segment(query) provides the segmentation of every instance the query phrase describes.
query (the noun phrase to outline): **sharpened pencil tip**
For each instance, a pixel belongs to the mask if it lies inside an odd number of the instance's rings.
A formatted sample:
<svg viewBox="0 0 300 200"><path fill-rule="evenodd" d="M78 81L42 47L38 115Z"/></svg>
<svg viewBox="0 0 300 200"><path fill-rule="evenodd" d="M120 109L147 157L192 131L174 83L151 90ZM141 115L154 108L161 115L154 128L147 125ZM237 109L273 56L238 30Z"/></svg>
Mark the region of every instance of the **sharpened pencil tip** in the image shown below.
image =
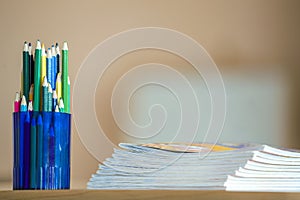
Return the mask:
<svg viewBox="0 0 300 200"><path fill-rule="evenodd" d="M26 97L24 95L22 96L21 105L27 105L26 101Z"/></svg>
<svg viewBox="0 0 300 200"><path fill-rule="evenodd" d="M62 50L68 50L68 46L66 40L63 44L63 46Z"/></svg>
<svg viewBox="0 0 300 200"><path fill-rule="evenodd" d="M18 92L16 92L15 101L19 102L20 100L20 93Z"/></svg>
<svg viewBox="0 0 300 200"><path fill-rule="evenodd" d="M59 108L64 108L64 106L63 99L61 97L59 103Z"/></svg>
<svg viewBox="0 0 300 200"><path fill-rule="evenodd" d="M58 105L56 105L55 110L55 112L59 112L59 109Z"/></svg>
<svg viewBox="0 0 300 200"><path fill-rule="evenodd" d="M48 91L49 93L53 93L52 88L50 83L48 83Z"/></svg>
<svg viewBox="0 0 300 200"><path fill-rule="evenodd" d="M43 87L47 87L48 86L47 77L45 75L43 79L43 84L42 85Z"/></svg>
<svg viewBox="0 0 300 200"><path fill-rule="evenodd" d="M51 50L51 52L52 56L56 56L56 50L54 45L52 45Z"/></svg>
<svg viewBox="0 0 300 200"><path fill-rule="evenodd" d="M29 49L27 42L25 42L24 45L24 49L23 50L24 52L28 52L28 47Z"/></svg>
<svg viewBox="0 0 300 200"><path fill-rule="evenodd" d="M53 99L57 99L57 95L56 90L53 90Z"/></svg>
<svg viewBox="0 0 300 200"><path fill-rule="evenodd" d="M52 57L51 50L52 49L48 48L47 53L47 58L51 59L50 58Z"/></svg>
<svg viewBox="0 0 300 200"><path fill-rule="evenodd" d="M28 111L33 111L33 108L32 101L29 101L28 106Z"/></svg>
<svg viewBox="0 0 300 200"><path fill-rule="evenodd" d="M36 50L37 49L41 49L41 44L40 40L37 40Z"/></svg>

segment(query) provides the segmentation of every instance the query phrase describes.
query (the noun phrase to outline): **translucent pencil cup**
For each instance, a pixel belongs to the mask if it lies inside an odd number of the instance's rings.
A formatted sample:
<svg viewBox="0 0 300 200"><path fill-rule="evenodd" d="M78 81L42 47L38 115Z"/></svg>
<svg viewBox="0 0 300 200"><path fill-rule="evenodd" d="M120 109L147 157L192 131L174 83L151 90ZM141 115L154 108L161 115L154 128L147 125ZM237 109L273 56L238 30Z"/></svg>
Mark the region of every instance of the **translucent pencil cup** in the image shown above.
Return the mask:
<svg viewBox="0 0 300 200"><path fill-rule="evenodd" d="M13 175L13 190L36 189L44 189L48 190L57 189L70 189L70 146L71 124L71 114L58 112L15 112L13 115L13 130L14 152Z"/></svg>

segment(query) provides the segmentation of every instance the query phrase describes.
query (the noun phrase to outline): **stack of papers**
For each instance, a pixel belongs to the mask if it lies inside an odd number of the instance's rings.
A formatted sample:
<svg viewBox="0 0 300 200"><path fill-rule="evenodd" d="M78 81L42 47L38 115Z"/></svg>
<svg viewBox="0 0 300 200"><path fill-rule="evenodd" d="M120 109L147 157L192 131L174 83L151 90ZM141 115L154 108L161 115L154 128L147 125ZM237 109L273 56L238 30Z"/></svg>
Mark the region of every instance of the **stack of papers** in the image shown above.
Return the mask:
<svg viewBox="0 0 300 200"><path fill-rule="evenodd" d="M300 192L300 152L275 148L266 145L246 144L196 144L170 143L130 144L122 142L119 146L123 149L115 149L111 158L107 158L99 167L96 173L92 175L87 185L87 189L165 189L188 190L218 190L241 191L279 191Z"/></svg>

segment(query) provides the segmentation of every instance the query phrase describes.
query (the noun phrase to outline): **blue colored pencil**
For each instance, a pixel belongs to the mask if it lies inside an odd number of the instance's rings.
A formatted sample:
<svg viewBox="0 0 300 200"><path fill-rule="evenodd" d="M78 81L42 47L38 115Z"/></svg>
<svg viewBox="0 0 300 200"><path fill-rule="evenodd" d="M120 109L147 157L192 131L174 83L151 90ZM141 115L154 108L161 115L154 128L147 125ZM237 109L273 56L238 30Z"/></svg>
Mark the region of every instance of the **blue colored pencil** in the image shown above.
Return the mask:
<svg viewBox="0 0 300 200"><path fill-rule="evenodd" d="M37 139L37 130L35 117L33 117L31 121L31 138L30 136L31 141L30 156L30 188L32 189L36 189L37 175Z"/></svg>
<svg viewBox="0 0 300 200"><path fill-rule="evenodd" d="M63 178L64 180L64 177L62 177L62 169L61 157L62 153L61 134L61 130L62 126L61 119L61 115L59 112L58 105L55 106L55 111L53 121L55 129L54 128L55 134L55 173L55 185L59 188L61 188L61 183Z"/></svg>
<svg viewBox="0 0 300 200"><path fill-rule="evenodd" d="M30 187L30 136L30 115L28 111L26 113L24 127L24 163L24 189L29 189Z"/></svg>
<svg viewBox="0 0 300 200"><path fill-rule="evenodd" d="M49 135L50 127L52 119L52 113L50 112L43 112L43 152L43 177L44 175L43 184L43 188L48 189L49 189L49 169L48 171L49 165Z"/></svg>
<svg viewBox="0 0 300 200"><path fill-rule="evenodd" d="M46 66L47 70L46 71L47 73L46 74L48 81L48 83L50 83L52 87L53 78L54 74L53 75L52 63L52 59L51 50L49 47L47 51Z"/></svg>
<svg viewBox="0 0 300 200"><path fill-rule="evenodd" d="M57 66L57 70L56 70L58 74L61 70L60 69L60 51L58 43L56 43L56 56Z"/></svg>
<svg viewBox="0 0 300 200"><path fill-rule="evenodd" d="M56 81L57 67L57 63L56 50L54 45L52 45L51 50L52 59L51 57L52 63L52 67L53 79L53 83L51 83L51 86L54 91L56 87Z"/></svg>
<svg viewBox="0 0 300 200"><path fill-rule="evenodd" d="M21 102L20 111L22 112L26 112L27 110L27 106L26 97L23 95Z"/></svg>
<svg viewBox="0 0 300 200"><path fill-rule="evenodd" d="M24 163L24 139L25 125L25 121L26 113L24 112L20 112L19 129L19 150L18 154L19 160L19 171L18 169L19 177L19 189L23 189L24 185L24 169L23 171Z"/></svg>
<svg viewBox="0 0 300 200"><path fill-rule="evenodd" d="M20 142L19 144L20 136L20 126L19 128L20 122L19 123L20 117L20 112L17 112L13 114L13 118L14 122L13 121L14 129L14 161L13 178L13 189L20 189L19 182L20 160L19 156L20 152Z"/></svg>
<svg viewBox="0 0 300 200"><path fill-rule="evenodd" d="M55 137L54 130L53 126L51 126L49 132L48 140L49 144L49 168L48 166L49 174L49 189L55 189L56 185L55 187Z"/></svg>

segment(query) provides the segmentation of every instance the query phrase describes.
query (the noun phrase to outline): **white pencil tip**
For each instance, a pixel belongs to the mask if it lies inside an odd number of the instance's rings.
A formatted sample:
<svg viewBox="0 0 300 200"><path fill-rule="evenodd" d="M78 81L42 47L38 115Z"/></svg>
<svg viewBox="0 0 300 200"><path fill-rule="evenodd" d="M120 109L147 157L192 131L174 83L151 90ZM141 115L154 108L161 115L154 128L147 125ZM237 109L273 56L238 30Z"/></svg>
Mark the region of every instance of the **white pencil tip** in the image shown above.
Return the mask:
<svg viewBox="0 0 300 200"><path fill-rule="evenodd" d="M68 50L68 46L66 40L63 44L63 46L62 50Z"/></svg>

